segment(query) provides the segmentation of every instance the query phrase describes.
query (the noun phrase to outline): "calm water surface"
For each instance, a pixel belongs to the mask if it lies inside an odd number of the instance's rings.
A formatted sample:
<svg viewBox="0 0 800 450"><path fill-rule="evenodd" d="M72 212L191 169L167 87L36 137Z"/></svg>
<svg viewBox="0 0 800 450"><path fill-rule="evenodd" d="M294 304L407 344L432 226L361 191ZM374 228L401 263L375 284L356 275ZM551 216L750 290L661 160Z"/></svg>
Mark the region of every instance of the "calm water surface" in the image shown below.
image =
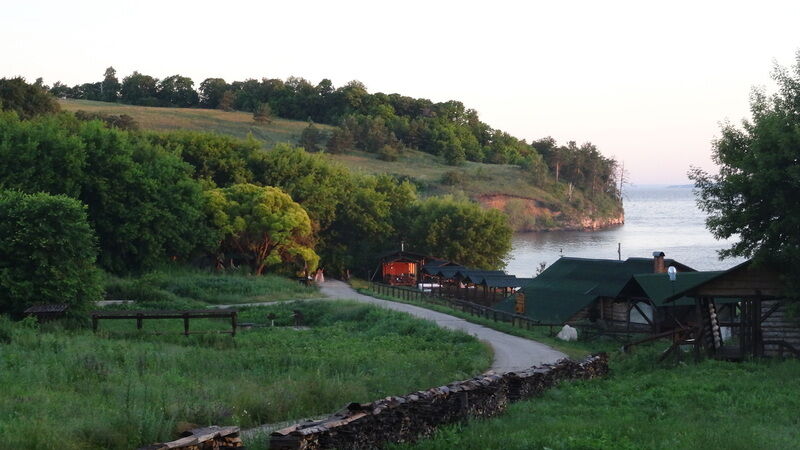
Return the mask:
<svg viewBox="0 0 800 450"><path fill-rule="evenodd" d="M652 251L663 251L667 256L698 270L717 270L730 268L744 259L718 260L717 250L729 247L732 241L716 240L705 227L705 214L697 208L691 188L671 188L663 186L628 187L624 203L626 216L625 225L594 232L544 232L516 234L513 239L513 247L506 271L518 276L531 277L541 261L550 265L561 256L596 258L617 258L618 242L621 246L622 258L633 257L652 257Z"/></svg>

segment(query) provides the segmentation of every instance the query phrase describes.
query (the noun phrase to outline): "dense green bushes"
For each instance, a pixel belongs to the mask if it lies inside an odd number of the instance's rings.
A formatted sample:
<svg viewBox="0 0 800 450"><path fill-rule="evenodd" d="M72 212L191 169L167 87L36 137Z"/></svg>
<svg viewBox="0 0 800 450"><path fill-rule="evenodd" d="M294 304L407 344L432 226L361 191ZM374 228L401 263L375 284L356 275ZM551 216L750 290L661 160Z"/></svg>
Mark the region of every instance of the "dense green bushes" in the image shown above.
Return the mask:
<svg viewBox="0 0 800 450"><path fill-rule="evenodd" d="M57 112L60 108L53 96L48 93L47 88L43 86L40 78L33 84L27 84L23 77L10 78L0 78L0 110L5 111L14 111L21 117L26 118L30 118L40 114L47 114Z"/></svg>
<svg viewBox="0 0 800 450"><path fill-rule="evenodd" d="M322 266L337 275L346 269L371 269L376 255L406 241L409 247L480 267L498 268L508 248L510 232L502 216L482 209L467 200L419 199L412 184L391 177L354 174L320 156L283 143L266 152L255 139L241 140L215 134L184 131L158 133L119 129L116 122L81 114L82 121L68 113L38 116L23 121L13 112L0 113L0 180L3 188L68 195L87 205L88 219L98 238L100 267L112 273L149 271L170 261L208 265L225 261L225 265L250 265L257 273L281 263L284 273L316 268L319 254ZM392 151L364 117L364 124L356 123L357 139L377 139L373 144ZM248 200L226 198L243 190L270 193ZM245 204L252 206L248 214L233 211Z"/></svg>
<svg viewBox="0 0 800 450"><path fill-rule="evenodd" d="M62 195L54 196L42 193L28 194L12 191L0 191L0 312L18 316L29 306L39 303L64 303L70 305L70 313L77 313L93 301L100 299L102 290L99 272L94 266L97 252L94 234L88 223L84 206L77 200Z"/></svg>
<svg viewBox="0 0 800 450"><path fill-rule="evenodd" d="M42 116L29 120L19 120L14 113L5 113L0 116L0 179L5 187L31 192L48 192L54 194L65 194L80 200L87 206L90 223L98 236L100 265L107 270L119 272L152 268L169 259L187 260L197 249L208 243L212 235L204 220L202 185L192 177L192 168L174 153L152 143L138 134L108 127L100 120L78 121L72 115Z"/></svg>

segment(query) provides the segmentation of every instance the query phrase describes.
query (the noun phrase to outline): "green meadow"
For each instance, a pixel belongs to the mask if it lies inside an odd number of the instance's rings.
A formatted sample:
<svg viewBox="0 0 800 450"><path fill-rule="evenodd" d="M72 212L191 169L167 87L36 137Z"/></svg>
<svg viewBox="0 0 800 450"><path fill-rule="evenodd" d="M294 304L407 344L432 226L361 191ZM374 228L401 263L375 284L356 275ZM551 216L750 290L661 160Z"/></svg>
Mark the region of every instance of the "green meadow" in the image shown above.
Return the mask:
<svg viewBox="0 0 800 450"><path fill-rule="evenodd" d="M431 439L420 441L417 445L395 446L395 449L614 449L800 449L800 360L755 361L735 363L710 360L664 365L653 364L663 346L657 344L629 356L613 355L611 375L605 379L567 383L545 393L541 397L513 404L504 415L490 420L476 420L443 428Z"/></svg>
<svg viewBox="0 0 800 450"><path fill-rule="evenodd" d="M390 395L397 395L469 377L486 369L492 360L489 349L469 335L439 329L435 325L402 314L350 302L326 301L284 302L272 306L240 308L239 320L257 325L237 332L236 337L215 333L181 336L182 320L145 320L143 329L137 332L134 320L101 320L97 335L84 328L72 328L52 323L39 326L29 320L15 323L0 317L0 434L5 448L126 449L175 438L180 428L211 425L235 425L245 428L333 412L351 401L364 402ZM192 331L230 329L228 320L192 319ZM302 311L304 328L294 329L293 309ZM269 314L275 314L275 327L270 326Z"/></svg>

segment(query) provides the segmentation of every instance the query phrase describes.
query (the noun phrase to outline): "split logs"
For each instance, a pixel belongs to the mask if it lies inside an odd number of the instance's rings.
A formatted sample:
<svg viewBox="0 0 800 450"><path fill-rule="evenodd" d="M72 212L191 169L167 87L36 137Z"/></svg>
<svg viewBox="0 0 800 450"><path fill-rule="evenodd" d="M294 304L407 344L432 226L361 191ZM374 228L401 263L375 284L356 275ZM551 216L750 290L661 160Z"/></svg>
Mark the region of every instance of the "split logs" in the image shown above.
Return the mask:
<svg viewBox="0 0 800 450"><path fill-rule="evenodd" d="M241 449L245 448L239 435L239 427L232 426L226 427L210 426L212 427L199 428L184 432L179 439L169 442L153 444L145 447L142 447L138 450L166 450L170 449L193 450L220 450Z"/></svg>
<svg viewBox="0 0 800 450"><path fill-rule="evenodd" d="M490 373L468 380L414 393L401 397L391 397L365 404L352 403L340 411L325 419L300 423L272 433L269 447L274 450L359 449L378 448L389 442L410 442L432 434L439 426L462 421L476 417L491 417L504 412L509 403L537 396L564 380L587 379L605 376L608 372L608 359L606 354L602 353L590 357L580 363L564 359L555 364L539 366L524 371L512 372L501 375Z"/></svg>

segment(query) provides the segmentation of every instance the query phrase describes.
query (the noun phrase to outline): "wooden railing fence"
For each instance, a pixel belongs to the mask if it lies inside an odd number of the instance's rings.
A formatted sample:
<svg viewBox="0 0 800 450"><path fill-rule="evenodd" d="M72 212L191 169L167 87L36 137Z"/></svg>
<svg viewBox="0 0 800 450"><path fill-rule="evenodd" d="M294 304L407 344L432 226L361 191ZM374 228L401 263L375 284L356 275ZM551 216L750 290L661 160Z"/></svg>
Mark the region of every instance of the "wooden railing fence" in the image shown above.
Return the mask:
<svg viewBox="0 0 800 450"><path fill-rule="evenodd" d="M457 298L451 295L446 295L449 291L445 289L438 289L427 292L413 288L389 285L381 283L369 282L369 289L377 294L389 296L403 300L425 302L449 307L469 314L473 316L480 317L498 322L504 322L516 327L529 330L536 327L547 327L552 334L564 324L546 323L534 320L524 315L498 310L493 308Z"/></svg>

